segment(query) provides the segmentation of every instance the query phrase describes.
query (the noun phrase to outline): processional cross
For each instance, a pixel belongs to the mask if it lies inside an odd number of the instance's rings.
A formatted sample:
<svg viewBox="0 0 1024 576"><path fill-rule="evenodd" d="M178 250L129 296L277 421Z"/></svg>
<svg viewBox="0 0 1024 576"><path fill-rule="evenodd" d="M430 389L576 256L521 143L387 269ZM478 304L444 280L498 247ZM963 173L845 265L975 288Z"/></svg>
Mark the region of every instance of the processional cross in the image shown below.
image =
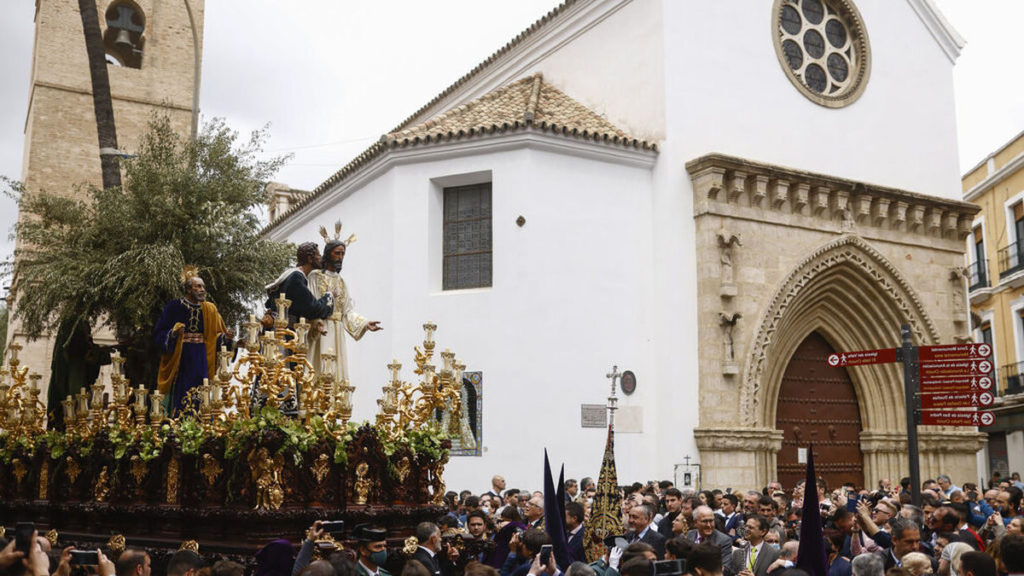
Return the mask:
<svg viewBox="0 0 1024 576"><path fill-rule="evenodd" d="M622 375L617 369L617 365L613 365L612 371L605 376L611 380L610 396L608 398L608 403L606 406L609 416L609 425L614 427L614 413L617 408L616 387L617 389L618 382Z"/></svg>

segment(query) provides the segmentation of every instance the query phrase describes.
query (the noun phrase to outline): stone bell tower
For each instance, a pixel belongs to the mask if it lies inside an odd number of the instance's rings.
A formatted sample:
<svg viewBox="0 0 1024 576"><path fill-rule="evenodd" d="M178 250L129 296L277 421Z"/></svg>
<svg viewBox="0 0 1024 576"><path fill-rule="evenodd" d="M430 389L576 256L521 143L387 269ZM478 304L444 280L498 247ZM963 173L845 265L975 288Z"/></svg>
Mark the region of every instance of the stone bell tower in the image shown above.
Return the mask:
<svg viewBox="0 0 1024 576"><path fill-rule="evenodd" d="M170 116L172 126L185 135L192 130L202 52L204 0L96 0L104 40L119 149L128 152L135 150L152 114L157 110ZM30 94L26 116L22 179L27 189L75 195L84 183L101 187L101 167L90 74L78 2L70 0L36 0L34 44ZM8 342L22 344L21 364L43 375L43 386L49 381L53 343L52 335L29 340L14 316L20 283L16 258L9 300L11 320L8 330ZM94 334L97 343L113 344L112 334Z"/></svg>

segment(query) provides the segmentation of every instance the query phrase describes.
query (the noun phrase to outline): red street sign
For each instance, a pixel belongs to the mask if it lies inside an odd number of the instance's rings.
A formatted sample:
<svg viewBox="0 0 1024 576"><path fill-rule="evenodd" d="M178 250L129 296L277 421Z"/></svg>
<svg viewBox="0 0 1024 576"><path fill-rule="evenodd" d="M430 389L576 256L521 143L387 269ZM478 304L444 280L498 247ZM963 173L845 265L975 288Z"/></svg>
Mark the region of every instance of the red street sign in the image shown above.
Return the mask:
<svg viewBox="0 0 1024 576"><path fill-rule="evenodd" d="M935 361L976 359L978 360L990 358L992 351L991 346L985 343L977 344L940 345L932 346L921 346L918 348L919 354L919 361Z"/></svg>
<svg viewBox="0 0 1024 576"><path fill-rule="evenodd" d="M953 360L947 361L924 362L920 363L920 376L922 380L927 379L939 379L951 377L969 376L976 375L980 376L991 373L993 367L991 361L987 360Z"/></svg>
<svg viewBox="0 0 1024 576"><path fill-rule="evenodd" d="M870 350L836 353L830 354L827 359L828 364L833 367L839 367L887 363L892 363L897 361L896 355L897 349L880 349L878 350Z"/></svg>
<svg viewBox="0 0 1024 576"><path fill-rule="evenodd" d="M923 410L921 413L921 425L928 425L957 426L977 426L984 427L991 426L994 422L994 415L990 411L958 410Z"/></svg>
<svg viewBox="0 0 1024 576"><path fill-rule="evenodd" d="M970 408L985 407L990 406L994 400L993 395L989 392L954 392L950 393L921 394L921 408L926 409Z"/></svg>
<svg viewBox="0 0 1024 576"><path fill-rule="evenodd" d="M978 375L972 376L959 376L932 378L922 378L920 384L920 392L925 393L956 392L978 392L991 390L993 385L993 381L991 377L987 375L982 376Z"/></svg>

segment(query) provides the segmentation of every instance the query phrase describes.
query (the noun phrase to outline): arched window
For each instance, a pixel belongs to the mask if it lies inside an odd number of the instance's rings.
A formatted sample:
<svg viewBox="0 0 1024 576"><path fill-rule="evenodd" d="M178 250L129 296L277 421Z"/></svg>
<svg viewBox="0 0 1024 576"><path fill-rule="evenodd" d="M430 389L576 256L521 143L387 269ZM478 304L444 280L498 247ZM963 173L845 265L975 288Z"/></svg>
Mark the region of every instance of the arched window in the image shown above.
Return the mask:
<svg viewBox="0 0 1024 576"><path fill-rule="evenodd" d="M145 15L135 3L125 0L112 2L105 14L107 28L104 36L104 40L107 62L113 65L134 68L141 68L143 52L145 24Z"/></svg>

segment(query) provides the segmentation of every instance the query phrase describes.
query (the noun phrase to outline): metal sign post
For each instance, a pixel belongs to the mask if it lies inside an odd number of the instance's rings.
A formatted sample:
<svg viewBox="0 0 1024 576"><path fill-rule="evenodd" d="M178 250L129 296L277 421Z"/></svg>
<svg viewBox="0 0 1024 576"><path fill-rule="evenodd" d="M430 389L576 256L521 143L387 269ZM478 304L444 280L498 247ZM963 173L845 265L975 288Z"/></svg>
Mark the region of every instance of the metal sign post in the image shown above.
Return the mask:
<svg viewBox="0 0 1024 576"><path fill-rule="evenodd" d="M911 328L909 324L902 324L901 329L902 346L901 351L904 379L906 419L907 425L908 449L912 503L916 506L921 506L921 486L917 420L919 396L918 395L919 377L918 350L913 344Z"/></svg>

